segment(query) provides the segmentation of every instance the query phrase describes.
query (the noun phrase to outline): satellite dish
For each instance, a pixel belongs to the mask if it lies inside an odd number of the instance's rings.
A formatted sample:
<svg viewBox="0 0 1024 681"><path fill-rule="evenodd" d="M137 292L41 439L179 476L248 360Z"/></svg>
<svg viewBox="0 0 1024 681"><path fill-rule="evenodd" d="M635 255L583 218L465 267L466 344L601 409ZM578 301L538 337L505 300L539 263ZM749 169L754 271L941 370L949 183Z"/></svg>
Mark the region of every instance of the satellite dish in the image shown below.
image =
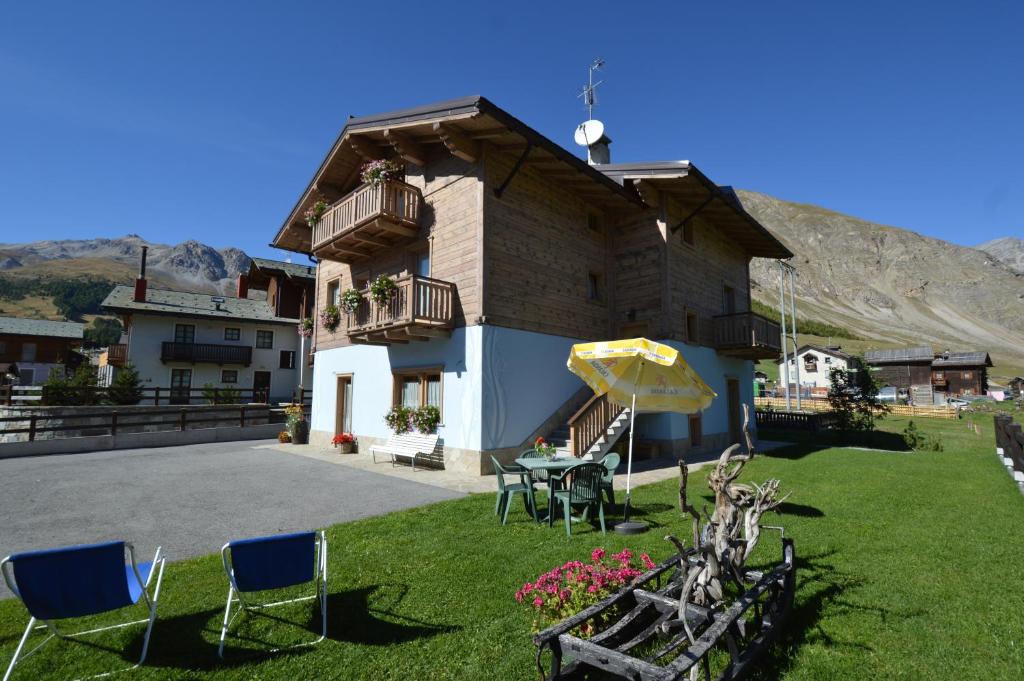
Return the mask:
<svg viewBox="0 0 1024 681"><path fill-rule="evenodd" d="M601 139L604 134L604 126L602 122L596 119L592 119L580 124L576 129L574 135L574 140L578 145L588 147Z"/></svg>

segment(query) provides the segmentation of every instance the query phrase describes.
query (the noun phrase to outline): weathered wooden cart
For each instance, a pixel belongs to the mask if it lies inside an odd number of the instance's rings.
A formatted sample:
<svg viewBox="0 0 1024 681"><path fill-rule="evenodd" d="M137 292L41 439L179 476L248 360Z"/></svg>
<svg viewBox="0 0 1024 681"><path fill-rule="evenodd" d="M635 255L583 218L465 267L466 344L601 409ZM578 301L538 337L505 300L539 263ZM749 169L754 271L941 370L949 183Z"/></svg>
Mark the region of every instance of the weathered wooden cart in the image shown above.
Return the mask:
<svg viewBox="0 0 1024 681"><path fill-rule="evenodd" d="M637 578L630 586L566 620L537 634L533 639L538 648L536 660L541 677L548 680L577 678L599 670L616 677L646 681L673 681L686 678L730 680L742 678L752 662L776 636L793 603L795 589L794 548L792 540L782 538L782 561L771 571L746 570L732 578L745 589L728 607L717 609L690 603L681 608L680 597L687 583L688 568L699 568L702 558L696 549L686 549ZM596 628L611 619L604 629L585 640L575 634L587 622ZM550 672L544 670L544 655L550 655Z"/></svg>

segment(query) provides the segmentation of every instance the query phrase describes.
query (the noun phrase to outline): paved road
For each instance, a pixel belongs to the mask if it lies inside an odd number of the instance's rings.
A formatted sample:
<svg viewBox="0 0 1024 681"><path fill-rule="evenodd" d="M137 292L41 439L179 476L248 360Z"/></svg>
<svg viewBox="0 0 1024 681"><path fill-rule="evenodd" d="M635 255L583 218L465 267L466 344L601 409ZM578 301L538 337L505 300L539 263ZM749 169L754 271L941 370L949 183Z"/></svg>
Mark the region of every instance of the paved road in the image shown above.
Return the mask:
<svg viewBox="0 0 1024 681"><path fill-rule="evenodd" d="M315 528L461 496L458 492L284 453L258 441L251 441L0 460L0 557L20 551L117 539L132 541L141 560L147 560L160 544L171 561L216 552L227 539ZM0 579L0 599L11 596Z"/></svg>

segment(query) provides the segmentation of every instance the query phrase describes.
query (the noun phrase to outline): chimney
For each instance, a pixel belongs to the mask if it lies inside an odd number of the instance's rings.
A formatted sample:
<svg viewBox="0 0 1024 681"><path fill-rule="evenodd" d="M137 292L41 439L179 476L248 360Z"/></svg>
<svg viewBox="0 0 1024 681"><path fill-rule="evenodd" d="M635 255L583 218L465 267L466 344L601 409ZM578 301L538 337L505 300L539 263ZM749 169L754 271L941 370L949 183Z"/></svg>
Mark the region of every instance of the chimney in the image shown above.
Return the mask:
<svg viewBox="0 0 1024 681"><path fill-rule="evenodd" d="M146 265L148 246L142 246L142 249L139 273L134 285L134 302L142 302L146 301L147 282L145 274L146 272Z"/></svg>
<svg viewBox="0 0 1024 681"><path fill-rule="evenodd" d="M597 141L587 147L588 151L588 164L595 165L607 164L611 162L610 155L610 149L611 139L603 134Z"/></svg>
<svg viewBox="0 0 1024 681"><path fill-rule="evenodd" d="M237 291L236 296L243 299L247 298L248 290L248 282L247 275L243 273L239 273L237 281Z"/></svg>

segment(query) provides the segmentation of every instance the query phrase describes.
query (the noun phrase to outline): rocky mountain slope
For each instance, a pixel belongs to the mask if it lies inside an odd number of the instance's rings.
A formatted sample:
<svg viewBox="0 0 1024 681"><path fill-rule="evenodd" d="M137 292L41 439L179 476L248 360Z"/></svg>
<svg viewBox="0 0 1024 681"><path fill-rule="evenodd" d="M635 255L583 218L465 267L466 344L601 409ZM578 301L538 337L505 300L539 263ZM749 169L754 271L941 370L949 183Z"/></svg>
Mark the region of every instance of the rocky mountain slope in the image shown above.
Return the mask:
<svg viewBox="0 0 1024 681"><path fill-rule="evenodd" d="M129 284L137 274L142 245L148 246L147 273L154 285L208 293L227 293L233 290L238 273L248 271L250 258L238 248L213 248L192 239L173 246L148 242L137 235L130 234L124 237L109 239L41 241L22 244L0 244L0 276L15 277L91 277Z"/></svg>
<svg viewBox="0 0 1024 681"><path fill-rule="evenodd" d="M983 243L975 248L989 254L1001 261L1017 272L1024 274L1024 239L1013 237L1003 237Z"/></svg>
<svg viewBox="0 0 1024 681"><path fill-rule="evenodd" d="M811 205L793 203L755 192L739 191L742 204L796 254L798 314L842 325L881 347L907 343L930 344L936 349L989 350L997 366L992 375L1003 376L1019 373L1024 363L1024 273L985 251L961 246L894 227L881 225ZM755 298L778 307L778 265L757 258L751 268Z"/></svg>

